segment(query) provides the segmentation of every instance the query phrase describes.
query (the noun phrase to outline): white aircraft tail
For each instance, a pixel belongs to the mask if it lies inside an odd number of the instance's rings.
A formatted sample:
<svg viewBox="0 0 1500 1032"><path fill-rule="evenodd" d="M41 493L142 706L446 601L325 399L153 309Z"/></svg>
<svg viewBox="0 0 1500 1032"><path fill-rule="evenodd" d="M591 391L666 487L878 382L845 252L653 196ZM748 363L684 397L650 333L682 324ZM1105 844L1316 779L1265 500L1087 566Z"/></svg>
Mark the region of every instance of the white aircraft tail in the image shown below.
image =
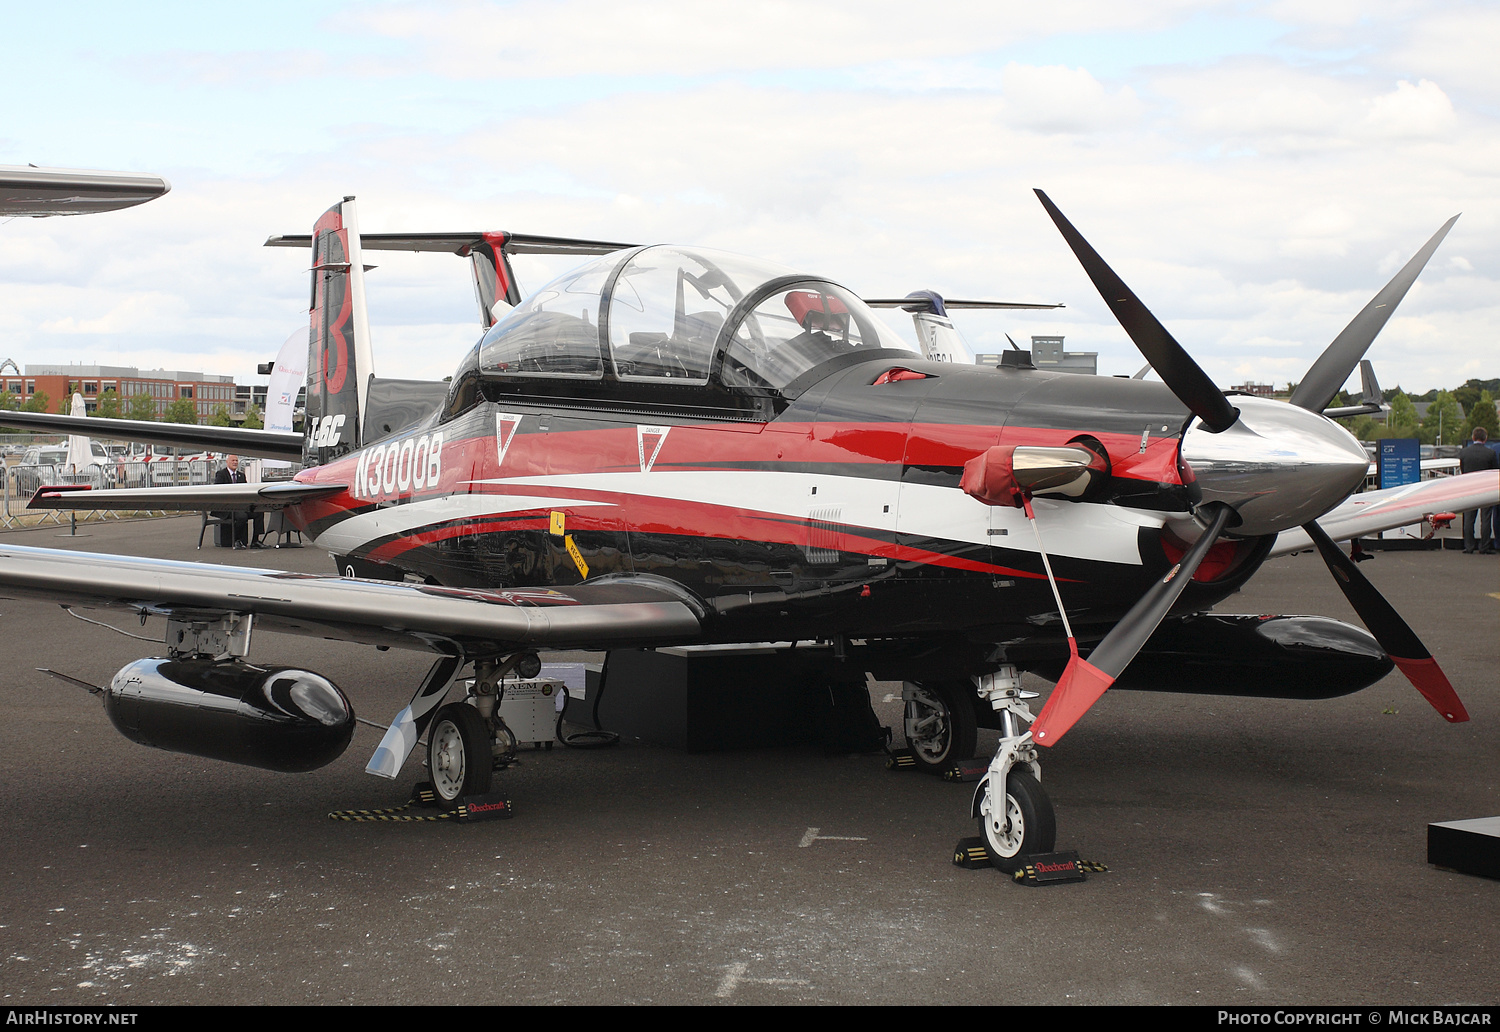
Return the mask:
<svg viewBox="0 0 1500 1032"><path fill-rule="evenodd" d="M919 343L925 358L934 361L967 364L975 364L974 352L960 332L945 315L938 315L931 311L920 311L912 313Z"/></svg>

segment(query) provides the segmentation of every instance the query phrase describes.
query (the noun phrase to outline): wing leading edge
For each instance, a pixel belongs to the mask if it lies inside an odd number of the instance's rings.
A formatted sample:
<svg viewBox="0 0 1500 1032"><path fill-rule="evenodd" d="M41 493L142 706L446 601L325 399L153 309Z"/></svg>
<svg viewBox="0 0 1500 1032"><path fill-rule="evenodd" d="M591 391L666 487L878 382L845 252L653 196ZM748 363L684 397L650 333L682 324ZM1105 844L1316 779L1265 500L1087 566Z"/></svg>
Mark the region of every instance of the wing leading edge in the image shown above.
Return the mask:
<svg viewBox="0 0 1500 1032"><path fill-rule="evenodd" d="M16 546L0 547L0 594L36 598L87 607L121 607L163 616L204 616L251 613L263 629L377 645L442 652L457 644L468 655L496 654L524 647L555 649L687 643L700 636L700 619L683 597L648 583L609 582L568 589L473 590L311 575L238 567Z"/></svg>

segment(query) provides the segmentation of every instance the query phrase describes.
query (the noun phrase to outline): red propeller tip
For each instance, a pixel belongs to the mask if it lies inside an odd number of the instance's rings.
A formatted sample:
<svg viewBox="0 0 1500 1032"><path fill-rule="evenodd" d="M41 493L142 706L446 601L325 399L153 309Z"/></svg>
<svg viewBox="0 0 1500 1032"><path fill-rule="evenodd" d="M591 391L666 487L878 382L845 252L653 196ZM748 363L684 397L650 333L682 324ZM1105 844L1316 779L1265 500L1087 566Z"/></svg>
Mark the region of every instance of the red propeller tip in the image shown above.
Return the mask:
<svg viewBox="0 0 1500 1032"><path fill-rule="evenodd" d="M1033 740L1039 745L1050 746L1060 739L1106 691L1115 678L1075 654L1070 660L1055 688L1031 730Z"/></svg>
<svg viewBox="0 0 1500 1032"><path fill-rule="evenodd" d="M1392 656L1392 660L1415 687L1448 722L1464 722L1470 719L1455 691L1435 660L1430 657L1422 659L1408 659Z"/></svg>

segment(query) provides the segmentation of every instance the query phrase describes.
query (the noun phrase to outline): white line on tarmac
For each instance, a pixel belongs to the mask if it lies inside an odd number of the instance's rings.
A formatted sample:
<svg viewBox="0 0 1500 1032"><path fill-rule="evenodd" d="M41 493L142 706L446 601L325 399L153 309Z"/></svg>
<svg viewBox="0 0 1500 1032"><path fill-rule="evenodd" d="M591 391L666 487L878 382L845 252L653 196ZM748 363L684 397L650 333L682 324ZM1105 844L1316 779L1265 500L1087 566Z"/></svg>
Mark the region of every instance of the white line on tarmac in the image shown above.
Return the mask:
<svg viewBox="0 0 1500 1032"><path fill-rule="evenodd" d="M799 848L805 848L809 846L815 841L867 841L867 837L847 836L824 836L819 834L820 829L816 827L809 827L799 843Z"/></svg>
<svg viewBox="0 0 1500 1032"><path fill-rule="evenodd" d="M810 983L804 979L774 978L757 978L747 977L748 964L741 962L736 962L725 966L725 974L715 992L717 998L729 998L740 984L746 983L768 985L796 985L805 986Z"/></svg>

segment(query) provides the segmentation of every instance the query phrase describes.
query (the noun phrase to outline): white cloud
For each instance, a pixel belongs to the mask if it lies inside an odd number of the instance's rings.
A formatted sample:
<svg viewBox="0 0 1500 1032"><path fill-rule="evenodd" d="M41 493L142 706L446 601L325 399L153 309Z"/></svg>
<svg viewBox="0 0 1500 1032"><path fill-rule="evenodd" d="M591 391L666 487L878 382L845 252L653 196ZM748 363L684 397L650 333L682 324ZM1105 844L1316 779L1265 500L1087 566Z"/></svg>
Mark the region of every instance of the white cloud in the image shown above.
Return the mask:
<svg viewBox="0 0 1500 1032"><path fill-rule="evenodd" d="M1376 97L1371 101L1366 123L1375 132L1383 136L1396 138L1435 137L1449 132L1455 125L1457 118L1451 102L1445 93L1434 83L1423 78L1416 86L1404 80L1399 81L1393 92Z"/></svg>

